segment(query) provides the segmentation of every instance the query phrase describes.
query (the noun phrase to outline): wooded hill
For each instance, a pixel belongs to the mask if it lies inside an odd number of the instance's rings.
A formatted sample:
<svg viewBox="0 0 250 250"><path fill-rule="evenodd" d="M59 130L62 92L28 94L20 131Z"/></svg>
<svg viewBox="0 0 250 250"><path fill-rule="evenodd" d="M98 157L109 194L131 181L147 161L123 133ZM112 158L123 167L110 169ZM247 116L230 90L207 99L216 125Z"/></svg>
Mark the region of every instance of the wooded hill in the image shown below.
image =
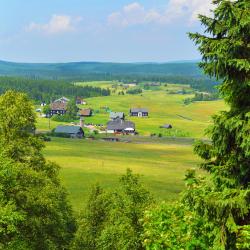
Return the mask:
<svg viewBox="0 0 250 250"><path fill-rule="evenodd" d="M162 76L173 75L196 77L200 77L203 76L202 72L198 67L197 63L193 62L173 63L113 63L91 62L82 62L60 63L16 63L10 62L0 61L0 75L5 75L33 77L58 78L71 78L84 77L94 75L108 75L106 76L115 75L145 75L149 76L156 75Z"/></svg>
<svg viewBox="0 0 250 250"><path fill-rule="evenodd" d="M49 102L53 100L62 96L65 96L73 98L77 96L80 96L85 98L89 97L104 96L110 95L110 90L101 88L89 86L78 86L74 85L69 82L62 80L54 80L38 79L36 80L18 77L0 77L0 94L5 92L10 89L20 91L28 94L30 98L36 101L42 101Z"/></svg>
<svg viewBox="0 0 250 250"><path fill-rule="evenodd" d="M205 76L199 68L196 62L162 63L110 63L88 62L60 63L16 63L0 61L0 76L20 76L35 80L36 79L42 79L76 81L109 81L113 80L130 81L157 81L181 84L190 84L192 88L202 91L214 92L215 90L214 86L218 84L216 81Z"/></svg>

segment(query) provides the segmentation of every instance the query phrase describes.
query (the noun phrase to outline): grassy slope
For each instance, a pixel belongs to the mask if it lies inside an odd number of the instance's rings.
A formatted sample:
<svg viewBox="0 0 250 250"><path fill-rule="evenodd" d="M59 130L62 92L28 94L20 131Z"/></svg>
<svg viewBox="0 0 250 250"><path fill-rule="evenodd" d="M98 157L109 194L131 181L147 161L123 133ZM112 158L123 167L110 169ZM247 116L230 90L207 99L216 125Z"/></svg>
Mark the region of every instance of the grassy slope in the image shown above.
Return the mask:
<svg viewBox="0 0 250 250"><path fill-rule="evenodd" d="M217 112L217 111L225 109L225 105L222 101L202 102L198 102L187 105L183 105L183 99L187 98L190 95L179 95L167 94L166 91L161 90L159 91L145 91L142 95L130 95L120 96L116 95L105 97L87 98L88 106L95 110L99 110L100 113L96 113L93 117L84 119L86 123L92 122L106 124L110 115L100 108L102 106L108 106L113 111L123 111L127 116L131 107L145 107L149 109L150 114L150 118L133 118L127 117L127 119L134 121L138 132L143 135L149 135L152 133L165 133L166 131L158 128L160 126L167 123L172 124L174 130L176 129L180 131L179 135L188 136L197 138L204 136L204 130L211 122L211 115Z"/></svg>
<svg viewBox="0 0 250 250"><path fill-rule="evenodd" d="M184 184L183 180L186 169L197 166L198 160L193 154L191 145L146 143L120 143L84 140L65 139L59 138L53 138L52 142L47 143L45 151L46 158L57 163L62 167L61 174L63 182L69 191L72 203L75 209L79 209L86 201L91 185L97 182L107 188L113 188L117 183L119 176L125 172L127 168L131 168L135 173L139 173L143 175L143 180L146 186L152 191L156 198L161 199L170 200L175 199L177 194L184 188Z"/></svg>
<svg viewBox="0 0 250 250"><path fill-rule="evenodd" d="M157 198L169 200L176 198L177 193L181 191L184 187L183 177L187 168L193 167L197 166L198 160L193 154L191 145L185 142L178 144L174 140L160 144L160 140L156 138L151 143L118 143L84 140L77 140L53 138L47 145L45 152L47 159L57 162L62 168L61 175L64 183L70 193L70 198L75 209L79 209L86 201L87 195L92 184L98 182L108 188L113 188L117 183L119 176L125 172L126 168L131 168L137 173L143 174L143 180L148 188L154 193ZM86 118L85 122L104 123L108 122L109 114L99 108L102 106L108 106L115 111L122 111L128 114L129 107L147 107L150 111L150 118L130 118L135 121L137 130L142 134L147 135L162 132L158 127L165 123L170 123L178 130L187 134L191 137L203 137L203 130L211 123L211 115L226 108L225 104L221 101L203 102L199 102L184 106L182 100L190 95L184 95L168 94L164 88L160 88L160 90L154 91L146 91L141 95L131 95L119 96L115 94L111 96L91 98L87 99L89 107L101 111L90 118ZM38 118L38 129L43 130L48 130L48 120L44 118ZM167 90L178 90L184 86L167 86ZM51 122L52 128L60 123ZM106 82L100 83L106 87Z"/></svg>
<svg viewBox="0 0 250 250"><path fill-rule="evenodd" d="M182 104L184 99L193 95L168 94L171 91L177 91L183 89L190 90L188 85L170 85L169 83L167 87L162 86L156 90L151 90L145 91L140 95L117 95L117 92L121 91L121 88L116 89L116 93L109 96L103 97L87 98L88 105L82 105L82 108L90 107L95 111L94 116L89 118L85 118L85 123L104 124L105 126L109 119L109 115L102 107L108 106L113 111L122 111L127 115L127 119L134 121L136 125L136 130L142 135L149 135L153 133L166 135L170 132L170 135L194 137L195 138L199 138L204 136L204 130L211 122L211 115L226 108L226 107L223 101L198 102L187 105ZM150 114L149 118L132 118L128 116L130 107L145 107L149 109ZM110 87L115 82L103 82L91 82L79 83L82 85L90 85L104 87ZM44 118L38 118L38 130L48 130L48 120ZM173 128L171 132L169 130L161 129L158 127L167 123L172 124ZM56 127L59 123L51 121L51 128Z"/></svg>

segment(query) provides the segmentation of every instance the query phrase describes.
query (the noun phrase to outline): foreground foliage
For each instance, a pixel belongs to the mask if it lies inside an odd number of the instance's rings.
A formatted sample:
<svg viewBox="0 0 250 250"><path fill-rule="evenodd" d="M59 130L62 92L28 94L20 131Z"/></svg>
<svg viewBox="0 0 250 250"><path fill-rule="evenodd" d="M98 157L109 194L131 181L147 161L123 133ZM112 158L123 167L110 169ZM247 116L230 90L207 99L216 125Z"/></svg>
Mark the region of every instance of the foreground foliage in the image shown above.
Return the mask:
<svg viewBox="0 0 250 250"><path fill-rule="evenodd" d="M195 152L206 161L200 166L210 174L206 179L196 177L195 172L189 171L186 177L188 187L180 202L176 207L161 207L148 213L145 219L145 246L150 249L250 249L250 133L250 46L250 2L245 0L232 1L218 0L213 2L218 5L214 12L214 19L200 15L200 19L210 36L198 34L190 34L191 38L199 45L199 49L203 56L203 62L201 66L208 75L223 79L220 89L221 94L230 107L229 112L222 112L214 117L214 125L207 131L211 138L211 143L198 142L195 147Z"/></svg>
<svg viewBox="0 0 250 250"><path fill-rule="evenodd" d="M71 209L67 201L67 196L65 191L61 185L58 176L58 168L55 164L46 162L41 152L43 145L41 141L33 134L35 127L35 116L32 105L25 94L9 91L0 97L0 249L67 249L75 229L75 224Z"/></svg>
<svg viewBox="0 0 250 250"><path fill-rule="evenodd" d="M126 175L123 176L120 180L120 187L116 190L109 192L104 190L98 185L93 188L86 208L79 220L79 227L71 249L143 249L141 238L141 236L143 229L141 220L145 210L152 202L152 198L148 191L143 187L139 180L139 176L132 174L131 170L128 170Z"/></svg>

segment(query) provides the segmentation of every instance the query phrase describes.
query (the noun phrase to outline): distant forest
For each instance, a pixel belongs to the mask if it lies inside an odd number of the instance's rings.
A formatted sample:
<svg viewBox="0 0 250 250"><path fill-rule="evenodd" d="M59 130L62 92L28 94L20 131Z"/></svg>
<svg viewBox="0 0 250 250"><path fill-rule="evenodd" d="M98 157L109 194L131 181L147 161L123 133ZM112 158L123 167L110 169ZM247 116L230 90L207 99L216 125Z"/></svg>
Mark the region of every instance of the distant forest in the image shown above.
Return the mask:
<svg viewBox="0 0 250 250"><path fill-rule="evenodd" d="M66 79L75 80L79 79L94 80L101 80L105 79L109 80L114 77L127 76L125 77L134 76L146 77L159 76L188 76L190 77L199 78L204 76L202 70L198 66L196 62L165 63L112 63L90 62L55 63L17 63L0 61L0 75L5 76L22 76L30 78Z"/></svg>
<svg viewBox="0 0 250 250"><path fill-rule="evenodd" d="M43 101L48 101L63 95L71 97L76 96L88 97L108 95L110 94L109 90L89 86L81 87L70 84L75 81L94 81L103 80L109 81L116 80L124 82L134 81L141 82L149 81L158 82L162 82L178 84L188 84L195 90L203 92L217 92L215 87L218 83L213 79L206 77L195 62L169 63L164 63L160 64L154 63L106 63L88 62L40 64L42 63L16 63L0 61L0 94L9 89L14 89L28 93L32 99Z"/></svg>
<svg viewBox="0 0 250 250"><path fill-rule="evenodd" d="M106 96L110 95L110 90L97 87L87 86L76 86L67 81L61 80L52 80L40 79L36 80L23 78L19 77L0 77L0 94L4 93L5 91L10 89L18 91L28 93L29 97L36 101L43 101L48 102L62 96L73 97L80 96L85 98L89 97L102 96Z"/></svg>

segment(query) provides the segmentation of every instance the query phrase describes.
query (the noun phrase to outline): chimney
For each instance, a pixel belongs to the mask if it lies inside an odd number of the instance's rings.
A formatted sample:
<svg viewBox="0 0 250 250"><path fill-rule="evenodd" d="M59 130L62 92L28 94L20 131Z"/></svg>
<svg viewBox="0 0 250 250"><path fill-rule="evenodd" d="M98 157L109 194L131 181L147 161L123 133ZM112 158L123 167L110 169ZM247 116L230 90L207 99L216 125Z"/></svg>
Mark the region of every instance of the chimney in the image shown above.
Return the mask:
<svg viewBox="0 0 250 250"><path fill-rule="evenodd" d="M80 127L83 128L84 123L83 118L84 117L80 116Z"/></svg>

